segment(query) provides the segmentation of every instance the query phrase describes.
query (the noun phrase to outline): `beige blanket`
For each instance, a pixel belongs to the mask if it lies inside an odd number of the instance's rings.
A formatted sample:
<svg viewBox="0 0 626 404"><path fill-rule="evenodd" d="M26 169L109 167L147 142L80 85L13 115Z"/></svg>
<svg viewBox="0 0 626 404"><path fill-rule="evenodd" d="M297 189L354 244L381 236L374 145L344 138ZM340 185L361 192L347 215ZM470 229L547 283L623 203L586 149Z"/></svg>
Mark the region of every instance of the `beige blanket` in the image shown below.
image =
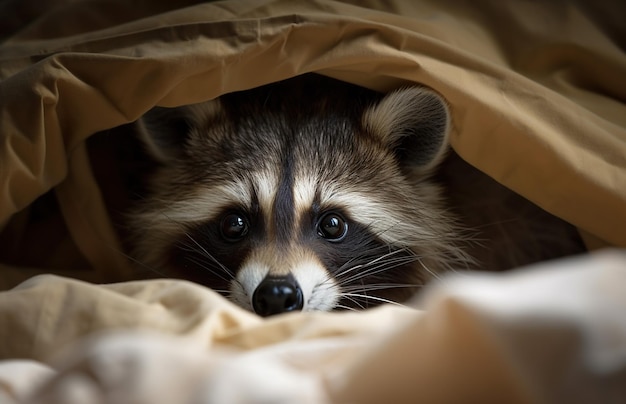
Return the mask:
<svg viewBox="0 0 626 404"><path fill-rule="evenodd" d="M210 403L316 403L623 403L626 396L626 293L626 253L608 253L520 271L503 276L483 275L448 277L432 288L417 305L420 309L386 306L360 313L297 313L264 320L234 306L206 288L180 281L146 281L97 286L62 278L46 276L33 279L11 291L0 294L0 357L17 359L0 361L0 402L84 404L99 403L131 404Z"/></svg>
<svg viewBox="0 0 626 404"><path fill-rule="evenodd" d="M186 402L181 394L232 403L218 394L249 394L248 399L284 401L325 402L442 401L475 397L485 402L580 401L617 397L625 361L623 257L618 254L591 261L561 264L570 269L535 271L498 278L455 280L430 292L425 314L389 306L366 313L291 315L264 321L234 308L210 291L179 281L124 282L104 287L92 284L128 279L129 271L91 171L85 140L94 133L132 121L154 105L172 106L195 102L312 71L384 91L416 81L434 88L452 104L453 147L467 161L550 212L576 225L590 244L626 247L626 49L625 3L618 1L531 2L527 1L361 1L237 0L204 3L187 0L129 2L120 0L31 1L5 0L0 7L0 138L0 286L6 290L36 274L53 273L93 283L83 283L65 278L36 278L0 295L0 359L30 358L36 362L0 364L0 388L8 398L35 391L43 402L104 402L80 397L139 397L136 402ZM50 190L59 215L33 207L33 201ZM118 333L82 344L83 337L104 329ZM62 348L69 356L57 361L50 359ZM56 392L76 395L54 401ZM110 398L111 402L134 402L130 399ZM149 334L133 334L138 327Z"/></svg>

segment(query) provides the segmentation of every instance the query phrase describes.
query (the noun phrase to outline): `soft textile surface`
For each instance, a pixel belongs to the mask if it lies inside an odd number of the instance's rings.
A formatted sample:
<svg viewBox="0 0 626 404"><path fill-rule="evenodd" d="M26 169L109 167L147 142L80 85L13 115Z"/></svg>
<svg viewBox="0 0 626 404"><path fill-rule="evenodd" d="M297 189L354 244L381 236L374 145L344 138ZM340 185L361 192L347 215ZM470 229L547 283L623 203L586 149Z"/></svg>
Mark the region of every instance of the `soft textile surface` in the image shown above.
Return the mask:
<svg viewBox="0 0 626 404"><path fill-rule="evenodd" d="M434 88L450 102L453 124L452 145L464 159L545 209L576 225L590 242L626 247L626 53L626 3L619 1L353 1L252 0L199 3L192 1L3 1L0 8L0 74L0 259L0 286L5 290L36 274L49 272L96 283L122 280L131 277L90 169L85 140L93 133L131 122L154 105L173 106L210 99L226 92L248 88L312 71L384 91L414 81ZM297 314L265 321L235 308L204 288L179 281L144 281L101 286L55 277L36 278L0 295L0 360L0 384L7 399L38 391L38 402L135 402L184 402L184 397L204 397L211 402L234 402L233 393L292 402L377 402L469 400L505 402L560 401L618 402L619 386L625 386L624 256L615 255L499 278L456 279L429 292L424 314L391 306L363 313ZM32 206L35 199L52 189L62 215L55 216ZM117 332L83 344L82 338L99 330ZM67 356L52 360L63 347Z"/></svg>
<svg viewBox="0 0 626 404"><path fill-rule="evenodd" d="M224 301L209 290L190 283L170 281L146 281L99 286L52 276L37 277L0 296L0 341L0 356L21 359L0 361L0 402L84 404L93 403L351 403L454 402L479 403L622 403L626 397L626 296L622 291L626 280L626 253L608 252L502 275L450 276L428 291L420 306L424 311L388 306L360 313L304 313L263 320ZM101 331L82 343L75 343L82 335Z"/></svg>

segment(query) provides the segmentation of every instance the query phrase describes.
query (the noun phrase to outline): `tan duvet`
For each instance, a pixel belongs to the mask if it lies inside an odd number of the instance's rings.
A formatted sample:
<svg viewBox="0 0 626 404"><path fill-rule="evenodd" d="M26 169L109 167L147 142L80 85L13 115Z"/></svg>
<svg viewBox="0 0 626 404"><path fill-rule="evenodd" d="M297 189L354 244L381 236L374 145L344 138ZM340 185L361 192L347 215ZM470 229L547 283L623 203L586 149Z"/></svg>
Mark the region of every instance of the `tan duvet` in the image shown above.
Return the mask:
<svg viewBox="0 0 626 404"><path fill-rule="evenodd" d="M578 227L590 244L626 247L626 33L624 2L434 1L358 1L238 0L195 4L191 1L6 1L0 4L0 33L8 38L0 46L0 237L0 284L5 290L39 273L54 273L64 277L38 277L0 295L0 393L0 402L92 403L263 402L619 402L626 397L626 300L626 258L619 251L507 275L454 278L433 287L420 303L425 312L389 306L363 313L298 314L265 320L239 310L210 291L182 281L142 281L100 286L96 283L124 280L129 273L91 172L84 141L93 133L131 122L154 105L172 106L190 103L312 71L384 91L409 82L424 83L441 93L452 104L453 147L463 158L503 184ZM30 207L34 200L52 188L62 215L41 224ZM95 333L101 336L89 343L78 342Z"/></svg>

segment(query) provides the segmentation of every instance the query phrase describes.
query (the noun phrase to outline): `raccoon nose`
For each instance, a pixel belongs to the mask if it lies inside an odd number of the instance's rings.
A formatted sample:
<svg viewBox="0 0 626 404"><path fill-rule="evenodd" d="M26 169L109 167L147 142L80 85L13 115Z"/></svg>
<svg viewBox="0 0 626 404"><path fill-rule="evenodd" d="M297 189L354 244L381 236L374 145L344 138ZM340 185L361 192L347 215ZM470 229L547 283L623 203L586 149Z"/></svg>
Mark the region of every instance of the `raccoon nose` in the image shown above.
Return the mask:
<svg viewBox="0 0 626 404"><path fill-rule="evenodd" d="M264 317L291 311L302 310L304 301L302 291L294 277L291 275L282 277L268 276L258 285L253 295L252 300L253 308L256 313Z"/></svg>

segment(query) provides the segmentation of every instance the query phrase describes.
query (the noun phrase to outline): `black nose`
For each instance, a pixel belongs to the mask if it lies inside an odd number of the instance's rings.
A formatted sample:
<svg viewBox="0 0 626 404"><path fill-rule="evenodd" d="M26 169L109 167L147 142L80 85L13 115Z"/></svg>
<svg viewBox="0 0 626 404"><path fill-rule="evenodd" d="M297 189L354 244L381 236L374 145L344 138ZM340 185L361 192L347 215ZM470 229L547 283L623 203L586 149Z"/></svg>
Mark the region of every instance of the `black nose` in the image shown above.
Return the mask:
<svg viewBox="0 0 626 404"><path fill-rule="evenodd" d="M257 287L252 298L252 303L254 311L258 314L265 317L286 312L301 310L303 307L303 296L302 291L294 277L291 275L278 277L272 276L267 276Z"/></svg>

